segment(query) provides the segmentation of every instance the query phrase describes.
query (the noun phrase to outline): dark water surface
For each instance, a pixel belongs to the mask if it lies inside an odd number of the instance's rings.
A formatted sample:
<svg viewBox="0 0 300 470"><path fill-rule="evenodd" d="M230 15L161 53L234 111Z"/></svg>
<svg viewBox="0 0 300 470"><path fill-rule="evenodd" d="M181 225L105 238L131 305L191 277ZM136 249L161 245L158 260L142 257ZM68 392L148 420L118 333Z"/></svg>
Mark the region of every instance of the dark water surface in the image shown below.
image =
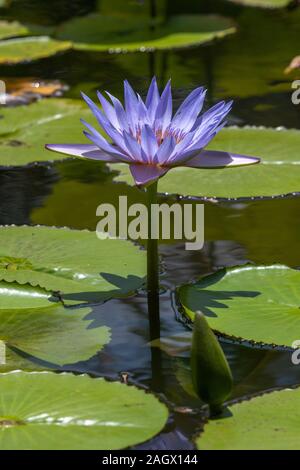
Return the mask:
<svg viewBox="0 0 300 470"><path fill-rule="evenodd" d="M249 262L260 264L280 263L295 267L300 266L300 198L280 198L272 200L205 202L205 248L198 252L185 251L183 243L168 242L160 245L162 268L162 292L160 297L162 348L151 348L149 344L146 295L143 291L125 299L117 299L93 307L89 315L96 323L109 325L112 330L112 341L97 355L86 362L70 366L70 370L87 372L93 375L119 379L121 373L128 373L130 381L151 388L169 402L173 411L167 426L162 434L138 448L192 449L191 437L200 426L202 404L190 394L189 355L190 329L181 322L177 311L174 290L176 286L224 266L232 266ZM61 80L70 86L67 96L78 98L81 89L92 95L98 87L121 95L121 81L126 78L143 94L154 71L161 83L171 76L175 90L176 106L185 97L189 90L201 84L209 87L209 102L231 97L235 99L235 106L231 117L232 123L299 128L299 108L291 103L291 83L282 72L289 61L299 50L298 44L284 42L285 51L276 55L272 52L278 46L276 37L270 38L268 43L259 47L264 35L264 28L258 29L252 9L234 12L238 21L241 14L241 28L238 34L220 43L187 51L150 54L110 55L72 52L32 64L10 68L0 67L1 80L13 76L23 76ZM0 224L43 224L95 230L97 219L95 213L97 206L103 202L116 202L119 195L128 195L130 201L140 200L144 196L136 189L112 181L113 176L105 166L88 162L69 161L53 165L0 171ZM234 398L273 388L300 383L300 368L292 365L289 352L251 348L247 346L221 342L235 378ZM85 13L96 2L72 2L74 12L66 11L62 6L41 12L34 8L37 1L31 1L32 10L26 13L34 21L48 24L78 12ZM257 12L261 20L266 17L269 25L276 27L283 13Z"/></svg>

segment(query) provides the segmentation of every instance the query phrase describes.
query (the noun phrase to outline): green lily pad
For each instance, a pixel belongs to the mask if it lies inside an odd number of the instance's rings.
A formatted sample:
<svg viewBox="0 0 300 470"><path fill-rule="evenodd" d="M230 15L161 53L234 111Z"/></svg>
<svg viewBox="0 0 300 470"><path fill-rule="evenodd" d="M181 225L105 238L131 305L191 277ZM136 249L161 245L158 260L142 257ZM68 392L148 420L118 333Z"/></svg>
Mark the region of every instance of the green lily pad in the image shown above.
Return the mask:
<svg viewBox="0 0 300 470"><path fill-rule="evenodd" d="M230 0L231 2L241 4L247 6L259 7L264 8L283 8L289 5L292 1L293 0Z"/></svg>
<svg viewBox="0 0 300 470"><path fill-rule="evenodd" d="M5 344L6 350L5 364L0 365L0 371L7 370L12 370L20 367L25 368L36 369L39 361L45 361L55 367L87 360L103 348L110 339L109 327L104 326L93 328L87 318L91 310L87 308L66 308L48 293L42 289L28 285L22 285L0 282L0 340Z"/></svg>
<svg viewBox="0 0 300 470"><path fill-rule="evenodd" d="M166 24L158 23L152 30L148 19L142 18L137 22L135 17L121 15L110 16L96 13L72 19L58 28L56 36L60 40L72 42L75 49L84 50L107 51L112 53L154 50L179 49L209 42L235 32L235 27L231 20L215 15L184 15L171 17Z"/></svg>
<svg viewBox="0 0 300 470"><path fill-rule="evenodd" d="M134 445L149 439L161 431L165 424L168 416L168 409L152 395L134 387L115 382L108 382L103 379L93 379L85 375L77 376L70 374L57 374L46 372L28 373L18 371L0 375L1 398L0 411L0 443L1 449L18 450L66 450L71 449L106 450L119 449Z"/></svg>
<svg viewBox="0 0 300 470"><path fill-rule="evenodd" d="M145 253L129 242L124 240L112 239L99 240L94 232L65 229L60 229L52 227L19 227L0 227L0 280L41 287L49 291L59 291L65 302L78 303L89 301L93 302L105 300L114 296L121 296L141 286L145 272Z"/></svg>
<svg viewBox="0 0 300 470"><path fill-rule="evenodd" d="M9 39L0 42L0 64L15 64L37 60L49 57L58 53L66 51L72 47L71 43L66 41L65 42L52 39L47 36L35 36L37 37L32 37Z"/></svg>
<svg viewBox="0 0 300 470"><path fill-rule="evenodd" d="M224 335L243 339L251 342L282 346L291 348L294 341L298 339L297 332L300 328L300 292L298 288L300 280L300 271L280 265L270 266L245 266L222 270L201 279L195 283L180 287L178 292L181 303L187 315L192 319L195 311L201 310L207 317L210 327Z"/></svg>
<svg viewBox="0 0 300 470"><path fill-rule="evenodd" d="M0 310L18 309L42 308L51 306L50 300L56 301L52 295L52 294L38 287L34 287L29 285L21 285L14 283L7 283L0 280L0 300L1 298ZM10 269L9 264L9 259L7 259L7 269ZM0 337L1 340L1 334Z"/></svg>
<svg viewBox="0 0 300 470"><path fill-rule="evenodd" d="M265 128L248 127L242 128L230 127L222 130L212 142L208 148L216 150L220 150L247 155L261 157L261 164L244 167L217 169L198 169L179 167L170 171L167 175L160 179L158 188L159 192L204 197L231 198L270 197L275 195L292 193L300 191L300 160L299 156L300 138L300 130L280 130ZM126 164L118 164L110 167L121 171L116 180L133 184L133 179Z"/></svg>
<svg viewBox="0 0 300 470"><path fill-rule="evenodd" d="M83 127L79 120L82 118L90 120L91 114L83 102L60 99L52 99L50 100L41 100L28 106L20 106L16 108L11 108L1 109L0 148L0 166L19 166L38 161L60 160L64 159L64 156L53 152L51 153L44 148L46 143L58 142L59 143L70 142L87 143L87 139L83 134Z"/></svg>
<svg viewBox="0 0 300 470"><path fill-rule="evenodd" d="M196 440L197 448L203 450L300 450L299 435L300 403L300 388L295 389L287 389L270 393L230 406L219 419L212 420L207 423L204 428L204 432L199 435Z"/></svg>
<svg viewBox="0 0 300 470"><path fill-rule="evenodd" d="M29 32L27 27L23 25L16 21L10 22L2 20L0 22L0 38L1 40L6 38L18 36L26 36Z"/></svg>

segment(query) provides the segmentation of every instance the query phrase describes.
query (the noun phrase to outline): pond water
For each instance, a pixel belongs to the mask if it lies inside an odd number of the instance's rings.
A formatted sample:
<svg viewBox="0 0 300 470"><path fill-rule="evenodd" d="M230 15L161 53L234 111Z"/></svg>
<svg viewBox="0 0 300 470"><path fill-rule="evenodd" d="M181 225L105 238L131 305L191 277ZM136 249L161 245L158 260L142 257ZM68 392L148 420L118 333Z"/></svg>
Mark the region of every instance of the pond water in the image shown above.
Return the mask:
<svg viewBox="0 0 300 470"><path fill-rule="evenodd" d="M146 294L142 290L123 299L112 300L100 305L94 305L89 316L96 322L110 326L112 330L112 341L98 354L88 361L69 366L68 370L116 379L128 373L128 380L138 385L149 387L169 403L172 410L168 424L160 435L137 448L150 449L193 449L191 437L201 425L203 404L189 394L189 345L191 334L189 326L184 324L176 306L175 287L221 267L240 265L248 262L259 264L281 263L294 267L300 267L300 212L299 197L259 200L205 201L205 246L200 252L186 251L183 243L172 242L160 244L162 290L160 297L162 347L149 344ZM190 90L200 84L208 86L210 103L223 98L234 98L235 103L230 123L300 128L300 108L291 104L291 81L283 73L287 58L296 55L299 44L285 44L284 54L278 50L277 38L271 37L262 45L265 32L257 18L268 17L268 27L277 27L281 12L267 13L260 11L254 15L253 10L234 8L234 14L241 17L241 26L237 35L211 45L177 52L143 54L113 55L71 52L32 64L0 68L1 79L12 77L34 77L45 80L58 79L69 86L66 96L78 98L80 89L92 95L96 89L106 89L120 96L120 82L126 78L143 94L154 72L162 83L171 75L177 106ZM113 181L112 174L106 167L75 161L66 161L54 164L4 170L0 171L0 224L42 224L94 230L97 222L95 212L98 205L110 198L115 201L119 195L127 195L131 201L141 198L140 190ZM292 365L289 351L257 349L223 340L222 346L233 372L235 384L232 397L236 398L274 388L300 383L300 368ZM32 1L33 8L27 11L28 19L50 23L69 15L61 5L59 11L49 16L49 8L37 13L36 1ZM93 6L94 1L86 2L83 13ZM161 199L168 202L168 197L162 195ZM72 2L75 14L77 2Z"/></svg>

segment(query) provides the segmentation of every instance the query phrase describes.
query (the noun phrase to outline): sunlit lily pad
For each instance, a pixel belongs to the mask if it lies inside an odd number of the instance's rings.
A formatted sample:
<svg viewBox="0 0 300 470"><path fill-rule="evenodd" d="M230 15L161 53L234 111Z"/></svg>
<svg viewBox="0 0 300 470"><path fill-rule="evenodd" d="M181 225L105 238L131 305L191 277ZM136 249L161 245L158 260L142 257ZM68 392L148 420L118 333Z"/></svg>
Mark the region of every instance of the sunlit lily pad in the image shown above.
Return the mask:
<svg viewBox="0 0 300 470"><path fill-rule="evenodd" d="M291 348L294 341L298 339L297 333L300 329L300 292L298 288L300 280L300 271L279 265L271 266L245 266L218 271L214 274L205 277L193 284L186 285L179 288L179 299L187 315L192 319L195 311L200 310L206 315L211 328L225 335L257 343L282 346Z"/></svg>
<svg viewBox="0 0 300 470"><path fill-rule="evenodd" d="M55 302L56 300L58 303L58 298L53 297L52 294L38 287L34 287L30 285L22 285L14 283L8 283L0 280L0 297L1 301L0 306L0 310L18 309L42 308L51 306L51 301ZM7 257L7 269L10 270L9 260ZM1 334L0 337L1 340Z"/></svg>
<svg viewBox="0 0 300 470"><path fill-rule="evenodd" d="M95 232L61 229L50 227L11 227L0 227L0 280L42 287L49 291L59 291L65 302L77 303L91 301L98 301L126 294L141 286L145 272L145 261L144 252L130 242L123 240L111 239L99 240Z"/></svg>
<svg viewBox="0 0 300 470"><path fill-rule="evenodd" d="M203 197L235 198L242 197L269 197L275 195L291 193L300 191L300 160L299 156L300 140L300 130L280 130L264 128L248 127L242 128L230 127L222 130L212 142L208 148L247 155L261 157L261 162L257 165L242 167L219 169L194 169L181 167L172 170L160 180L158 188L160 192ZM129 170L125 164L110 166L120 170L121 174L117 178L117 180L133 184Z"/></svg>
<svg viewBox="0 0 300 470"><path fill-rule="evenodd" d="M37 36L35 37L9 39L0 42L0 64L15 64L24 62L28 62L48 57L67 50L71 48L71 43L66 41L65 42L52 39L47 36Z"/></svg>
<svg viewBox="0 0 300 470"><path fill-rule="evenodd" d="M283 8L290 4L293 0L230 0L231 2L241 4L247 6L259 7L264 8Z"/></svg>
<svg viewBox="0 0 300 470"><path fill-rule="evenodd" d="M197 447L202 450L300 450L299 433L300 405L300 388L295 389L287 389L270 393L230 406L219 419L215 419L208 422L204 428L204 432L199 435L196 440Z"/></svg>
<svg viewBox="0 0 300 470"><path fill-rule="evenodd" d="M135 17L101 15L96 13L83 17L74 18L58 28L56 36L59 39L72 42L75 49L116 52L128 52L154 50L177 49L202 44L235 32L235 27L231 20L215 15L184 15L171 17L166 24L158 23L152 30L148 19L141 18L137 22Z"/></svg>
<svg viewBox="0 0 300 470"><path fill-rule="evenodd" d="M35 369L41 361L45 361L55 367L78 362L88 359L102 349L105 344L109 341L110 337L109 329L105 326L93 327L87 317L91 309L85 308L66 308L47 292L39 288L28 285L20 285L13 283L0 282L0 338L6 346L4 365L0 365L0 371L23 367Z"/></svg>
<svg viewBox="0 0 300 470"><path fill-rule="evenodd" d="M14 21L10 22L1 20L0 23L0 39L3 39L11 37L20 36L24 36L28 34L29 32L27 27L23 25L16 21Z"/></svg>
<svg viewBox="0 0 300 470"><path fill-rule="evenodd" d="M79 118L90 119L90 113L80 100L76 101L59 99L52 99L50 100L42 100L27 106L12 108L1 109L0 144L0 166L19 166L38 161L61 160L65 157L59 154L51 153L44 148L46 142L57 142L61 143L74 141L85 144L87 140L82 132L82 125Z"/></svg>
<svg viewBox="0 0 300 470"><path fill-rule="evenodd" d="M45 372L27 373L18 371L0 375L1 400L0 409L0 445L2 450L63 450L72 449L106 450L118 449L134 445L149 439L161 431L165 424L168 416L167 408L152 395L134 387L115 382L108 382L103 379L93 379L87 376L74 376L70 374L57 374Z"/></svg>

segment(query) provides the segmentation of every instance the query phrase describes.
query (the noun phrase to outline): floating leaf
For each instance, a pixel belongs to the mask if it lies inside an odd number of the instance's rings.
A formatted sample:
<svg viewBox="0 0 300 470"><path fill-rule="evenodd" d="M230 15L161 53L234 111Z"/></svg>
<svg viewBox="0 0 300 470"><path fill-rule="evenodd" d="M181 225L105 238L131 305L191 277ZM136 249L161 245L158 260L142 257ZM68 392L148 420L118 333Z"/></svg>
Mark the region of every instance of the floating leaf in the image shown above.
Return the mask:
<svg viewBox="0 0 300 470"><path fill-rule="evenodd" d="M36 368L35 364L45 361L55 367L86 360L98 352L110 339L109 329L104 326L95 328L87 318L90 309L85 308L67 309L47 292L39 288L28 285L0 282L0 338L6 346L6 357L5 364L0 366L0 371L11 370L21 367ZM25 354L27 361L23 358Z"/></svg>
<svg viewBox="0 0 300 470"><path fill-rule="evenodd" d="M0 38L1 40L6 38L18 36L24 36L28 34L29 32L27 27L23 25L16 21L10 22L2 20L0 22Z"/></svg>
<svg viewBox="0 0 300 470"><path fill-rule="evenodd" d="M108 382L103 379L93 379L87 376L75 376L71 374L57 374L46 372L27 373L18 371L0 375L1 400L0 409L0 445L2 450L66 450L71 449L106 450L119 449L134 445L149 439L161 431L165 424L168 416L167 408L152 395L134 387L115 382Z"/></svg>
<svg viewBox="0 0 300 470"><path fill-rule="evenodd" d="M300 138L300 130L278 130L265 128L247 127L243 128L229 127L221 131L212 142L208 148L216 150L221 150L241 154L261 157L261 164L241 168L207 169L179 168L173 169L159 181L158 191L166 193L187 195L201 197L214 197L227 198L271 196L296 192L300 191L300 160L299 156ZM134 184L126 164L118 164L110 167L114 169L119 169L122 173L115 179Z"/></svg>
<svg viewBox="0 0 300 470"><path fill-rule="evenodd" d="M246 266L221 270L214 274L205 277L193 284L183 286L179 288L179 298L187 315L193 320L195 310L201 310L206 316L210 327L225 335L250 341L287 347L291 348L293 342L297 339L297 332L300 328L300 292L298 288L300 280L300 271L279 265L271 266Z"/></svg>
<svg viewBox="0 0 300 470"><path fill-rule="evenodd" d="M266 394L231 406L224 412L224 416L219 419L212 420L207 423L204 428L204 432L197 437L196 442L198 449L207 450L300 450L299 437L300 401L300 389L298 388L293 390L287 389Z"/></svg>
<svg viewBox="0 0 300 470"><path fill-rule="evenodd" d="M33 286L39 286L49 291L59 291L65 302L79 303L89 301L98 301L125 294L139 287L143 282L145 267L145 261L144 252L129 242L124 240L111 239L99 240L95 232L61 229L50 227L0 227L0 280L24 284L29 283Z"/></svg>
<svg viewBox="0 0 300 470"><path fill-rule="evenodd" d="M54 141L59 143L75 141L79 143L86 143L87 139L82 132L82 125L79 118L90 119L91 115L90 111L84 106L82 102L69 100L57 99L52 99L46 101L42 100L27 106L12 108L1 109L0 144L0 166L18 166L37 161L62 160L65 156L44 150L45 143Z"/></svg>
<svg viewBox="0 0 300 470"><path fill-rule="evenodd" d="M157 23L152 29L148 20L141 18L137 22L135 17L101 15L96 13L87 16L74 18L58 28L56 37L64 41L71 41L75 49L116 52L128 52L154 50L178 49L202 44L235 32L235 28L231 20L215 15L185 15L172 17L164 24Z"/></svg>
<svg viewBox="0 0 300 470"><path fill-rule="evenodd" d="M52 294L40 288L27 285L21 285L13 283L8 283L1 281L0 284L0 297L1 301L0 306L0 314L1 310L16 309L21 309L40 308L49 307L51 303ZM6 269L10 270L13 265L9 265L9 259L7 259ZM3 267L3 259L2 263L1 267ZM52 301L55 301L54 297Z"/></svg>
<svg viewBox="0 0 300 470"><path fill-rule="evenodd" d="M0 64L16 64L24 62L28 62L48 57L67 50L72 47L70 42L57 41L46 36L37 36L35 37L9 39L0 42Z"/></svg>
<svg viewBox="0 0 300 470"><path fill-rule="evenodd" d="M264 8L271 8L269 9L276 8L283 8L289 5L293 0L229 0L229 1L247 6L259 7Z"/></svg>

